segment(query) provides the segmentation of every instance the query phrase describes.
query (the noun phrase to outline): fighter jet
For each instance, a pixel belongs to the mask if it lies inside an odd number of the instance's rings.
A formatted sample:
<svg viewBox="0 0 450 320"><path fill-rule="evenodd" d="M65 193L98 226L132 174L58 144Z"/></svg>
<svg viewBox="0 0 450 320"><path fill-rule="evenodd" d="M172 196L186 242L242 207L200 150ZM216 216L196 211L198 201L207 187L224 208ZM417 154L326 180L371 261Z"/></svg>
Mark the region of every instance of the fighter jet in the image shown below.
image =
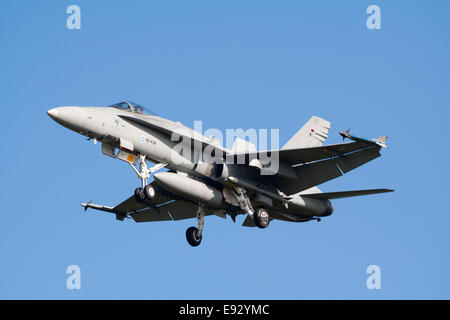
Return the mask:
<svg viewBox="0 0 450 320"><path fill-rule="evenodd" d="M90 202L81 204L86 210L90 208L111 213L120 221L129 218L139 222L174 220L197 218L197 227L189 227L186 232L187 241L192 246L198 246L202 242L205 216L214 215L225 218L229 215L234 222L237 215L245 215L243 226L250 227L267 228L272 220L295 222L317 221L332 214L334 210L330 200L349 197L382 193L394 191L389 189L378 189L330 192L323 192L316 186L336 178L380 156L380 150L385 141L354 138L346 132L345 137L355 141L323 146L330 129L330 122L314 115L281 149L258 151L250 142L237 138L231 150L223 147L213 138L208 138L180 123L158 116L137 103L127 101L104 107L67 106L54 108L47 111L49 116L63 126L85 136L96 143L100 141L103 154L127 162L141 181L141 186L137 187L129 198L114 206L97 205ZM154 181L148 182L152 175ZM154 164L149 167L148 162Z"/></svg>

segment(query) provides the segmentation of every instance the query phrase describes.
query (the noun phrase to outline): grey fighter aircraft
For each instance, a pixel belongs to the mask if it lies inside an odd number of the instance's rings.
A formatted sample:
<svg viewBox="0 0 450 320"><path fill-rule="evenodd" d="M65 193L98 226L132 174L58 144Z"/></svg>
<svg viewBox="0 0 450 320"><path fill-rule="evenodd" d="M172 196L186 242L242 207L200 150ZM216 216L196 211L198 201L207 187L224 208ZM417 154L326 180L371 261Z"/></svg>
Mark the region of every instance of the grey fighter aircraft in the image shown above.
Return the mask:
<svg viewBox="0 0 450 320"><path fill-rule="evenodd" d="M236 139L232 150L223 147L213 138L208 138L180 123L160 117L138 104L126 101L105 107L89 107L69 106L54 108L47 111L48 115L58 123L101 144L102 152L106 155L127 162L143 183L129 198L115 206L106 206L90 203L81 203L85 210L90 208L111 213L119 220L130 218L137 222L145 222L197 218L199 226L187 228L186 235L188 243L193 246L199 246L203 236L204 216L214 214L225 219L229 214L234 221L238 214L246 215L243 225L249 227L267 228L271 220L281 220L293 222L303 222L320 219L333 213L332 199L390 192L394 190L379 189L333 192L321 192L316 186L336 178L380 156L380 149L385 146L385 138L372 140L356 138L346 132L345 136L353 142L322 146L330 129L331 123L314 115L280 150L259 151L248 141ZM150 175L155 179L149 184ZM149 168L148 162L155 164ZM155 172L163 168L168 170Z"/></svg>

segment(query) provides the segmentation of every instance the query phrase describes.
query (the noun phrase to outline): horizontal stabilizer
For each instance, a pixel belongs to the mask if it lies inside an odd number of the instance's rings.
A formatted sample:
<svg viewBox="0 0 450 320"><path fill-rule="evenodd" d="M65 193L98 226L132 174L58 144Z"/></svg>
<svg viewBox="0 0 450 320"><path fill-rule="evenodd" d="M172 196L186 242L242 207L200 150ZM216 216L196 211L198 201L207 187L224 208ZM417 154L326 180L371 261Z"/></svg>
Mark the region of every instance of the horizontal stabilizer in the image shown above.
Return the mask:
<svg viewBox="0 0 450 320"><path fill-rule="evenodd" d="M320 193L302 194L300 195L304 196L317 199L335 199L351 197L366 195L376 194L383 193L392 192L395 190L387 189L371 189L369 190L364 190L344 191L338 192Z"/></svg>

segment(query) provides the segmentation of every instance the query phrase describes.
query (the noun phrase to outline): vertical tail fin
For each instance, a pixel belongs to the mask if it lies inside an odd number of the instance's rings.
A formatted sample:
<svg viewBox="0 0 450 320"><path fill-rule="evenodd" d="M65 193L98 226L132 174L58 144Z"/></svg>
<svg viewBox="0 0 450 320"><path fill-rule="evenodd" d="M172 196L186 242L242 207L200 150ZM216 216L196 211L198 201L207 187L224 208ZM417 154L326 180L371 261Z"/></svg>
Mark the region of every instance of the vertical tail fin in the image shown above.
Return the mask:
<svg viewBox="0 0 450 320"><path fill-rule="evenodd" d="M331 123L328 121L316 116L313 116L281 149L291 149L312 147L316 147L321 146L328 136L328 132L331 128Z"/></svg>

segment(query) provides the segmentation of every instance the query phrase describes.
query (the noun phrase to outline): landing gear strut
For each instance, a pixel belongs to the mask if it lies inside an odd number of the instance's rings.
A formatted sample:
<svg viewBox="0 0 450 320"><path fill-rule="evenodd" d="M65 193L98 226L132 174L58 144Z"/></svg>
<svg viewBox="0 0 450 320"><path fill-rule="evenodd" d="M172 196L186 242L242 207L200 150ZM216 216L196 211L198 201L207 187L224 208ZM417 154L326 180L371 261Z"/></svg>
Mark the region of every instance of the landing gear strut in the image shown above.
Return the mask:
<svg viewBox="0 0 450 320"><path fill-rule="evenodd" d="M240 208L246 212L250 218L254 220L256 226L262 229L267 227L269 225L270 219L268 212L263 208L259 208L255 210L253 208L245 189L239 186L234 187L236 195L239 201Z"/></svg>
<svg viewBox="0 0 450 320"><path fill-rule="evenodd" d="M251 218L253 218L254 212L253 208L250 201L248 197L245 189L239 186L237 186L234 188L239 202L240 208L246 212Z"/></svg>
<svg viewBox="0 0 450 320"><path fill-rule="evenodd" d="M141 154L139 156L139 170L137 170L133 163L129 162L130 165L137 175L140 180L141 178L142 184L142 188L140 187L136 188L134 193L135 199L139 202L143 202L146 200L152 200L156 197L156 193L154 187L148 184L148 180L151 174L162 168L168 164L163 163L159 163L149 168L147 167L146 156Z"/></svg>
<svg viewBox="0 0 450 320"><path fill-rule="evenodd" d="M189 227L186 231L186 238L189 244L194 247L200 245L202 238L202 232L204 224L205 210L204 206L203 204L199 204L197 212L198 228L194 227Z"/></svg>

